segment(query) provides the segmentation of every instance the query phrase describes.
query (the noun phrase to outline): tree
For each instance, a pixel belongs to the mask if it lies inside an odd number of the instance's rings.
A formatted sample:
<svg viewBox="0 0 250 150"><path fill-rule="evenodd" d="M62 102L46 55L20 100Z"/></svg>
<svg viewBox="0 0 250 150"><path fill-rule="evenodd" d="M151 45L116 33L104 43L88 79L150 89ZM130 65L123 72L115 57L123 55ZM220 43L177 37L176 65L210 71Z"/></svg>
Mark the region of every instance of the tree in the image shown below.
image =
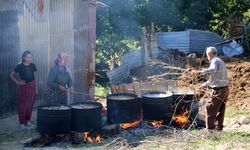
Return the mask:
<svg viewBox="0 0 250 150"><path fill-rule="evenodd" d="M211 0L210 3L210 11L212 12L213 16L213 17L210 21L210 27L212 31L216 32L225 37L229 37L232 36L229 31L231 27L232 27L238 24L242 24L245 12L247 12L250 8L250 0Z"/></svg>
<svg viewBox="0 0 250 150"><path fill-rule="evenodd" d="M131 41L135 41L139 39L140 35L140 31L139 26L136 21L133 17L134 4L130 4L131 1L121 1L109 0L105 2L109 5L109 8L103 9L97 11L97 54L96 52L97 63L104 63L108 64L112 69L114 64L115 65L119 64L121 57L130 50L128 43L131 43Z"/></svg>
<svg viewBox="0 0 250 150"><path fill-rule="evenodd" d="M109 8L102 8L97 11L97 55L96 53L97 62L107 63L110 65L113 60L117 65L122 55L123 55L130 50L128 43L139 43L142 34L141 29L142 26L150 27L152 21L156 26L156 32L181 31L187 29L197 29L213 31L225 37L229 37L230 27L231 27L238 23L242 23L243 19L250 20L249 17L250 0L206 0L208 1L200 0L103 0L103 2L108 4ZM138 45L134 46L138 48Z"/></svg>

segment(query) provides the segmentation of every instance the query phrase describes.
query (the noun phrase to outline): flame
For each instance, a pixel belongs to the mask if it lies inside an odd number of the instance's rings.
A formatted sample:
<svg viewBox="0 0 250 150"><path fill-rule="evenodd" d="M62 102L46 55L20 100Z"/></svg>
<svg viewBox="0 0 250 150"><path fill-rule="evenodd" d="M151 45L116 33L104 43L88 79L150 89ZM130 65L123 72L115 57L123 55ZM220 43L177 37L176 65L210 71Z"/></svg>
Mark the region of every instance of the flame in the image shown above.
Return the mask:
<svg viewBox="0 0 250 150"><path fill-rule="evenodd" d="M183 126L187 123L189 122L188 116L189 112L187 108L185 108L185 110L182 114L174 116L173 119L174 121L175 119L175 121L179 126Z"/></svg>
<svg viewBox="0 0 250 150"><path fill-rule="evenodd" d="M102 138L101 139L100 133L96 138L96 142L101 142Z"/></svg>
<svg viewBox="0 0 250 150"><path fill-rule="evenodd" d="M142 120L138 120L131 123L128 123L120 124L120 127L124 129L126 129L137 126Z"/></svg>
<svg viewBox="0 0 250 150"><path fill-rule="evenodd" d="M159 120L161 121L155 121L151 122L152 126L157 127L163 125L163 120Z"/></svg>
<svg viewBox="0 0 250 150"><path fill-rule="evenodd" d="M90 143L97 142L101 142L103 139L100 134L96 134L98 135L95 137L91 137L89 136L89 132L84 132L83 135L84 140Z"/></svg>

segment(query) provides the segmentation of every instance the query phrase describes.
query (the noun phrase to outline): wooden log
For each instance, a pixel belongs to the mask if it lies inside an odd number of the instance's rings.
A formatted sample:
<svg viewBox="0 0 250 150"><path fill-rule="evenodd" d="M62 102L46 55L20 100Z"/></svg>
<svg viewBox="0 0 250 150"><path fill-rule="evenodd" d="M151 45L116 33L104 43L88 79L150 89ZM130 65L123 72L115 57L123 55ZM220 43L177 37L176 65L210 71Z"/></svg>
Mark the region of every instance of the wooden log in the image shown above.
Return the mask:
<svg viewBox="0 0 250 150"><path fill-rule="evenodd" d="M120 133L120 128L119 124L113 124L111 125L107 125L102 128L102 135L108 137L116 135Z"/></svg>
<svg viewBox="0 0 250 150"><path fill-rule="evenodd" d="M137 96L138 97L142 97L141 91L140 88L141 90L140 83L139 82L135 82L134 84L133 82L134 90L134 91Z"/></svg>

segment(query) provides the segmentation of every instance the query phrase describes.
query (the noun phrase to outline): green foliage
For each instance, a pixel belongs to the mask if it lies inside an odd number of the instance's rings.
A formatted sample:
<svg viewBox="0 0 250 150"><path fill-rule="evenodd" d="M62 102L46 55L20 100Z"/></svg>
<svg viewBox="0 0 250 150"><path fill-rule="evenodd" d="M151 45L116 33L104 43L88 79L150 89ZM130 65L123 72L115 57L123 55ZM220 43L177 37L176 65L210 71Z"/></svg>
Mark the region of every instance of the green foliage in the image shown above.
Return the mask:
<svg viewBox="0 0 250 150"><path fill-rule="evenodd" d="M107 8L98 8L97 15L97 54L96 52L97 63L105 63L110 65L112 60L113 61L118 64L122 55L123 55L132 49L138 49L142 34L141 29L142 26L150 27L151 23L155 23L156 29L157 32L178 31L189 29L197 29L213 31L228 38L228 26L233 23L240 23L243 21L249 22L250 18L250 0L172 0L101 0L110 6ZM131 45L130 43L137 43Z"/></svg>
<svg viewBox="0 0 250 150"><path fill-rule="evenodd" d="M110 87L108 85L104 86L106 85L101 85L97 83L96 82L95 89L95 95L106 97L109 93L110 91Z"/></svg>
<svg viewBox="0 0 250 150"><path fill-rule="evenodd" d="M139 27L135 19L132 17L134 5L129 3L129 1L120 1L110 0L106 2L110 7L101 9L97 11L97 43L96 41L97 49L96 57L97 59L97 63L105 63L111 65L111 60L118 64L122 56L126 53L132 48L138 48L138 44L137 40L140 36Z"/></svg>
<svg viewBox="0 0 250 150"><path fill-rule="evenodd" d="M210 3L210 11L211 11L213 15L213 19L210 22L210 26L212 30L224 36L224 37L228 37L228 28L231 23L236 23L234 22L241 23L242 23L244 18L244 14L249 11L250 5L250 0L211 0Z"/></svg>
<svg viewBox="0 0 250 150"><path fill-rule="evenodd" d="M248 23L250 23L250 8L245 12L243 14L244 18L243 16L245 22Z"/></svg>

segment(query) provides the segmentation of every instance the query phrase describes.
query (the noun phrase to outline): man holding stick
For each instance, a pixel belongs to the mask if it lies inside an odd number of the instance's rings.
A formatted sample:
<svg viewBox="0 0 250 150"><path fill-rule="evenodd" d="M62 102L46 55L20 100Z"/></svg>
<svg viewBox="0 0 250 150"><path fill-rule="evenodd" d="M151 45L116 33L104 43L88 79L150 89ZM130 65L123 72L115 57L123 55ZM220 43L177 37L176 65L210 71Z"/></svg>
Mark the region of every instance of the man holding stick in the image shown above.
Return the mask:
<svg viewBox="0 0 250 150"><path fill-rule="evenodd" d="M206 55L208 59L210 62L210 67L206 69L200 70L194 70L193 69L192 74L197 75L199 74L204 75L209 75L209 80L201 85L201 89L207 87L212 89L212 92L211 97L208 101L206 105L206 128L209 130L213 130L222 131L223 129L224 116L225 112L226 102L228 98L229 92L228 84L227 71L226 66L223 60L217 56L217 49L214 47L208 47L206 50Z"/></svg>

